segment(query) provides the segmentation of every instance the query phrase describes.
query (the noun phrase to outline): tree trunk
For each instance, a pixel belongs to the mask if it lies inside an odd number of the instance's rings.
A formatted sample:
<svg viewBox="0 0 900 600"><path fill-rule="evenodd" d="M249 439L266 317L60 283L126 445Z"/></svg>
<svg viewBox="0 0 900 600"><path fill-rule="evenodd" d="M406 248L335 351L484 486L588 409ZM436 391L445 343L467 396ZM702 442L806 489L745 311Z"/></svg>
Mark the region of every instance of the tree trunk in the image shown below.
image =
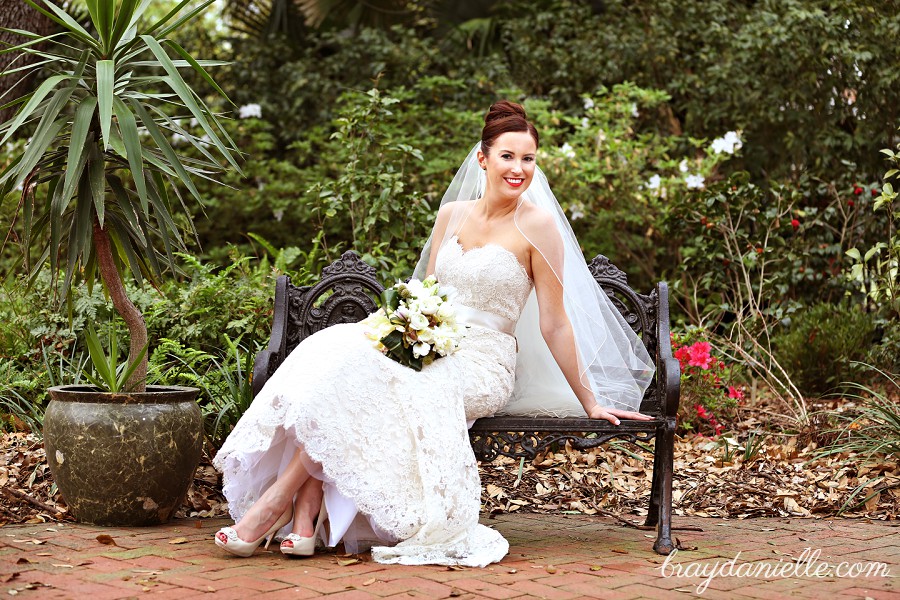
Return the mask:
<svg viewBox="0 0 900 600"><path fill-rule="evenodd" d="M130 341L128 362L129 366L147 345L148 335L146 325L142 314L127 296L123 282L114 261L110 239L107 231L100 227L99 221L95 219L93 229L94 246L101 278L109 293L116 311L122 316L129 331ZM126 391L145 392L148 365L149 348L141 360L139 365L126 383Z"/></svg>
<svg viewBox="0 0 900 600"><path fill-rule="evenodd" d="M11 28L29 31L42 36L48 35L54 31L55 25L51 20L21 0L0 0L0 28ZM31 92L34 72L23 78L24 71L0 77L0 106ZM16 53L0 54L0 73L9 67L16 68L37 62L39 58L29 54ZM0 30L0 49L12 45L17 45L26 41L25 37ZM13 116L18 106L0 110L0 123L7 121Z"/></svg>

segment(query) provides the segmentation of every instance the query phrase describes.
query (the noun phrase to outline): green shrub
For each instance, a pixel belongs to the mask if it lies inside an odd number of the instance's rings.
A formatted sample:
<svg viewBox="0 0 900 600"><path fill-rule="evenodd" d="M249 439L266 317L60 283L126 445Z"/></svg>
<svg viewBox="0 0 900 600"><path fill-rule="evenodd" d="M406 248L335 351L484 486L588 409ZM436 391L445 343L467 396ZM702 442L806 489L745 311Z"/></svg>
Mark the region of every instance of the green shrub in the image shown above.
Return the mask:
<svg viewBox="0 0 900 600"><path fill-rule="evenodd" d="M876 328L875 341L869 349L865 362L879 370L888 373L900 373L900 320L896 319L879 320Z"/></svg>
<svg viewBox="0 0 900 600"><path fill-rule="evenodd" d="M776 359L789 374L792 380L803 393L810 396L823 394L834 389L842 382L851 381L860 374L860 367L853 362L865 360L873 339L875 324L873 316L845 303L839 304L820 303L794 313L788 327L773 338Z"/></svg>

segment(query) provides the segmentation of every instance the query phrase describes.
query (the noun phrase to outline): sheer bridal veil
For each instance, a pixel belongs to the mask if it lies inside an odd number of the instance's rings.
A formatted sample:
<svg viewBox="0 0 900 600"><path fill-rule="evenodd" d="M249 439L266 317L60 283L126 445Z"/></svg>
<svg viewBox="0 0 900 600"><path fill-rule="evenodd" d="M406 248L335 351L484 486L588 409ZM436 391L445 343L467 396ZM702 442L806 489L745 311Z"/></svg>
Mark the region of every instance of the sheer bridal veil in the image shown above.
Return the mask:
<svg viewBox="0 0 900 600"><path fill-rule="evenodd" d="M548 262L563 286L565 309L573 328L579 359L579 372L582 385L591 390L600 406L637 411L654 372L653 362L642 343L590 274L576 238L542 171L536 167L532 183L523 194L516 212L516 225L520 232ZM502 413L520 415L585 416L584 410L568 384L541 335L536 294L532 291L515 331L519 347L514 395ZM480 141L471 151L453 179L442 200L441 206L449 202L479 200L484 192L486 177L477 160L477 153L481 147ZM561 248L543 247L524 231L517 220L522 202L530 202L551 215L562 242ZM471 210L456 210L442 240L428 238L413 277L424 278L433 247L442 248L460 229Z"/></svg>

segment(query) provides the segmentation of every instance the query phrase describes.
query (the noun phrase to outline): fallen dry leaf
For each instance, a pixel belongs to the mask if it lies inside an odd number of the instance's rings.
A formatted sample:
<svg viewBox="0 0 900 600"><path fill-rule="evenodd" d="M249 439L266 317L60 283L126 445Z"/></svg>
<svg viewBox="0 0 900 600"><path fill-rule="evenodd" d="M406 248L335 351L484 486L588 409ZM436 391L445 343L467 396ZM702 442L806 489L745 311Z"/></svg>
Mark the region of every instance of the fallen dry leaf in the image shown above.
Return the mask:
<svg viewBox="0 0 900 600"><path fill-rule="evenodd" d="M362 583L363 586L367 586L372 584L376 582L377 581L374 577L367 580Z"/></svg>
<svg viewBox="0 0 900 600"><path fill-rule="evenodd" d="M362 562L356 558L343 558L337 557L337 564L340 566L348 566Z"/></svg>
<svg viewBox="0 0 900 600"><path fill-rule="evenodd" d="M188 539L183 537L180 537L169 540L168 544L183 544L188 543Z"/></svg>
<svg viewBox="0 0 900 600"><path fill-rule="evenodd" d="M96 537L96 540L100 543L104 545L108 545L117 546L117 545L112 537L106 534L101 534Z"/></svg>

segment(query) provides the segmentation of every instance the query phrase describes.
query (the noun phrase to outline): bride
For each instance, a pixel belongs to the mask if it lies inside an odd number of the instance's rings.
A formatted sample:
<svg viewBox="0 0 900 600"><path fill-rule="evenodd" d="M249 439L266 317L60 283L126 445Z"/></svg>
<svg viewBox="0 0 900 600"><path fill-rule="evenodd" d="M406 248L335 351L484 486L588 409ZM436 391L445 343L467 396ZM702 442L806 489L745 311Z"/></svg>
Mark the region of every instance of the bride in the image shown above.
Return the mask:
<svg viewBox="0 0 900 600"><path fill-rule="evenodd" d="M490 106L480 140L449 185L414 277L435 274L443 286L453 286L457 320L467 326L458 351L415 372L375 350L363 324L334 325L301 342L268 381L215 457L214 464L223 472L224 490L235 525L218 531L214 542L233 554L249 557L262 541L282 536L281 551L289 555L311 556L319 536L331 547L342 540L350 553L372 545L372 558L382 563L484 566L504 558L509 545L498 532L479 524L480 481L465 422L497 413L584 415L618 424L620 418L650 419L636 411L654 370L644 347L593 280L569 225L536 162L538 133L521 106L503 100Z"/></svg>

